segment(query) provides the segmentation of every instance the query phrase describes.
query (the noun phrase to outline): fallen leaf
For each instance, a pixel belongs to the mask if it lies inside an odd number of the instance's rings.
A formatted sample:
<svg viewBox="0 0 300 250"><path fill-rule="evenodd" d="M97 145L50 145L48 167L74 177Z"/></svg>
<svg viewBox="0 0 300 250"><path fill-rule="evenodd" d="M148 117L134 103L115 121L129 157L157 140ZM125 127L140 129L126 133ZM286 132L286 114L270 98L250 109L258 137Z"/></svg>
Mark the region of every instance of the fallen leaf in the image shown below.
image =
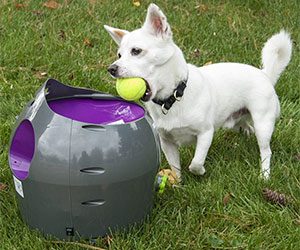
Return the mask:
<svg viewBox="0 0 300 250"><path fill-rule="evenodd" d="M88 0L88 1L91 5L95 5L96 4L96 0Z"/></svg>
<svg viewBox="0 0 300 250"><path fill-rule="evenodd" d="M163 170L159 171L158 175L163 176L167 176L168 180L171 185L177 184L181 181L180 180L177 175L176 172L170 169L161 169Z"/></svg>
<svg viewBox="0 0 300 250"><path fill-rule="evenodd" d="M206 66L212 64L212 61L209 61L205 63L204 66Z"/></svg>
<svg viewBox="0 0 300 250"><path fill-rule="evenodd" d="M133 5L137 7L139 7L141 4L139 0L133 0Z"/></svg>
<svg viewBox="0 0 300 250"><path fill-rule="evenodd" d="M226 206L228 204L232 197L234 197L233 193L230 192L228 193L224 196L223 201L224 206Z"/></svg>
<svg viewBox="0 0 300 250"><path fill-rule="evenodd" d="M4 183L0 182L0 191L3 191L7 189L7 185Z"/></svg>
<svg viewBox="0 0 300 250"><path fill-rule="evenodd" d="M94 47L94 46L88 38L85 38L84 41L84 45L88 47Z"/></svg>
<svg viewBox="0 0 300 250"><path fill-rule="evenodd" d="M48 73L47 75L47 72L38 71L35 73L35 77L39 79L43 79L47 77Z"/></svg>
<svg viewBox="0 0 300 250"><path fill-rule="evenodd" d="M16 5L15 3L15 8L18 9L22 9L28 7L28 5L27 4L17 3Z"/></svg>
<svg viewBox="0 0 300 250"><path fill-rule="evenodd" d="M195 10L196 9L201 12L206 12L208 10L208 6L204 4L199 4L195 6Z"/></svg>
<svg viewBox="0 0 300 250"><path fill-rule="evenodd" d="M53 0L50 0L46 2L43 4L43 6L48 8L51 9L56 9L62 6L60 5L62 4L60 4Z"/></svg>
<svg viewBox="0 0 300 250"><path fill-rule="evenodd" d="M300 218L298 219L297 220L296 218L295 223L300 226Z"/></svg>

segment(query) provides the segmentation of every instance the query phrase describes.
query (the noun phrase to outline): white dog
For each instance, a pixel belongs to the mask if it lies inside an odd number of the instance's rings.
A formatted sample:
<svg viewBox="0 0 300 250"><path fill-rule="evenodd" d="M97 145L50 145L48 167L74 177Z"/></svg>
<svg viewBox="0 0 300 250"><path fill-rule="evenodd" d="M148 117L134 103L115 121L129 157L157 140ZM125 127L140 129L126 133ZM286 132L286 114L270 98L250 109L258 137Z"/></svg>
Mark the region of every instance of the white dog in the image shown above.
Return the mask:
<svg viewBox="0 0 300 250"><path fill-rule="evenodd" d="M173 41L171 29L164 14L155 4L150 4L145 22L141 28L131 32L106 26L104 26L119 47L118 52L119 59L112 64L108 69L111 75L116 78L141 77L147 82L147 90L142 100L154 121L154 125L158 130L160 137L162 149L171 167L180 179L181 175L180 158L178 148L181 144L196 143L196 149L194 157L189 167L190 171L198 176L205 173L204 162L213 137L214 132L218 127L236 128L255 133L259 146L262 166L261 173L265 179L269 178L271 153L270 142L274 127L275 121L280 112L280 105L274 87L280 75L288 64L291 58L292 44L289 34L283 31L271 37L265 45L262 51L262 58L263 68L259 69L249 65L234 63L219 63L201 67L197 67L186 62L182 52Z"/></svg>

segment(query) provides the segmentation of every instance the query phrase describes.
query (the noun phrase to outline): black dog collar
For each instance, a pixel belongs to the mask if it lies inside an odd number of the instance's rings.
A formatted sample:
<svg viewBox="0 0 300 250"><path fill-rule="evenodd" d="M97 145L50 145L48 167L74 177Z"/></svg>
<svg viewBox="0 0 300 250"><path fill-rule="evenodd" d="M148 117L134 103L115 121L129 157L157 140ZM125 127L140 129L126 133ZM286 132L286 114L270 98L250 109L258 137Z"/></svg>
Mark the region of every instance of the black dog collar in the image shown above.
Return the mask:
<svg viewBox="0 0 300 250"><path fill-rule="evenodd" d="M157 104L161 106L162 110L162 112L165 116L167 114L169 110L176 101L180 101L184 93L188 79L187 79L180 82L177 87L174 91L172 95L167 98L163 100L155 99L155 97L152 101Z"/></svg>

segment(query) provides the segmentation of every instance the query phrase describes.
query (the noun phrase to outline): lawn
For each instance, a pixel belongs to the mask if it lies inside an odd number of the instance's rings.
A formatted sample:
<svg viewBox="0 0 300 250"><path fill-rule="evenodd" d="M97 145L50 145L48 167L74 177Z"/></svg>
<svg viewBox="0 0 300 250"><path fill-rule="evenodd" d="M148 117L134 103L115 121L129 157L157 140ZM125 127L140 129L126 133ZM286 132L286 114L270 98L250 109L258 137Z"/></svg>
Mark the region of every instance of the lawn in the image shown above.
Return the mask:
<svg viewBox="0 0 300 250"><path fill-rule="evenodd" d="M271 180L265 182L259 179L259 152L254 136L247 137L242 134L222 129L216 133L206 161L207 174L203 177L197 177L188 172L187 167L193 156L194 147L181 148L184 184L180 188L169 189L162 195L156 196L153 211L144 223L131 228L128 232L116 232L109 238L100 238L95 243L95 247L107 249L292 249L299 249L300 235L300 82L299 77L300 53L300 0L244 0L206 0L200 1L188 0L160 1L156 2L165 12L172 27L175 41L182 49L188 61L200 66L206 63L231 61L245 63L259 67L261 50L264 43L271 35L284 28L290 32L294 43L292 60L276 86L282 109L281 117L277 122L271 145L273 151ZM35 92L49 76L67 84L91 88L115 94L114 80L110 78L106 69L116 58L116 46L103 28L104 24L130 30L140 27L144 20L149 1L141 1L141 6L135 6L132 1L102 0L61 0L59 5L52 9L42 5L45 1L18 1L0 0L0 183L0 250L25 249L85 249L83 246L51 242L35 231L30 230L21 220L17 206L11 172L8 163L8 146L11 129L23 106L33 97ZM262 195L262 189L267 187L292 197L288 206L282 207L267 202ZM162 167L168 167L167 163L163 158Z"/></svg>

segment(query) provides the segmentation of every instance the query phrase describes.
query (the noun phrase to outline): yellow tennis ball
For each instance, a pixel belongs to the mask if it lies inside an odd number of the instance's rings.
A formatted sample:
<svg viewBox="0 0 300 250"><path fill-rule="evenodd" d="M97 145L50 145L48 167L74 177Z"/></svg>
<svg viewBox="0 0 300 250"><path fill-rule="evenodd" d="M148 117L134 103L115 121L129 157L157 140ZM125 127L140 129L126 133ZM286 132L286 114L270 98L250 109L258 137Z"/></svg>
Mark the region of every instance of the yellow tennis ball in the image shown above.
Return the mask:
<svg viewBox="0 0 300 250"><path fill-rule="evenodd" d="M141 78L118 78L116 84L116 88L119 95L124 99L130 101L136 101L140 99L145 94L146 90L146 85L145 80L144 80Z"/></svg>

